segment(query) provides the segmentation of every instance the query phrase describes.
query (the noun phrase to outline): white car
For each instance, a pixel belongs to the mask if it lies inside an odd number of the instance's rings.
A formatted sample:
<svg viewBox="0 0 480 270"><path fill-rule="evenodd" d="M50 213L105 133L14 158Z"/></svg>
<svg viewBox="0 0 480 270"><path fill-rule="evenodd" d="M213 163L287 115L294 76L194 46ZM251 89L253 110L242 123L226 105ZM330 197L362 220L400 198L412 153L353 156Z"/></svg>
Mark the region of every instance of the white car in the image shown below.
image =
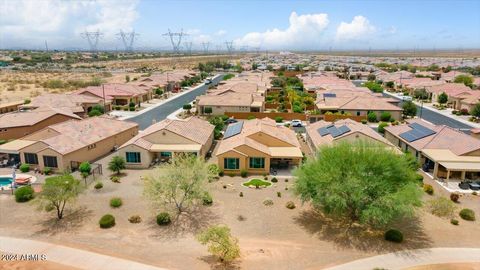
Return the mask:
<svg viewBox="0 0 480 270"><path fill-rule="evenodd" d="M411 96L401 96L401 99L404 101L412 101L413 100Z"/></svg>
<svg viewBox="0 0 480 270"><path fill-rule="evenodd" d="M295 119L291 121L291 126L294 127L303 127L302 121L297 119Z"/></svg>

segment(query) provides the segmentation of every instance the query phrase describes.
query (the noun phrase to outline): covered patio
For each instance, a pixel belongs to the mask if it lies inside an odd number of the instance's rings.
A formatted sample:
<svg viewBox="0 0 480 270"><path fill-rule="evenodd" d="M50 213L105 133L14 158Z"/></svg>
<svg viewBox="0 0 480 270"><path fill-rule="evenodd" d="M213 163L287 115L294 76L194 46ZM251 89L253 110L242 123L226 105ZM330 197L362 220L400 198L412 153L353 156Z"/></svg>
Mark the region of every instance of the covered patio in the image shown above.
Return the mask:
<svg viewBox="0 0 480 270"><path fill-rule="evenodd" d="M18 139L13 141L0 145L0 167L5 167L10 166L17 165L21 163L20 150L36 142L34 141Z"/></svg>

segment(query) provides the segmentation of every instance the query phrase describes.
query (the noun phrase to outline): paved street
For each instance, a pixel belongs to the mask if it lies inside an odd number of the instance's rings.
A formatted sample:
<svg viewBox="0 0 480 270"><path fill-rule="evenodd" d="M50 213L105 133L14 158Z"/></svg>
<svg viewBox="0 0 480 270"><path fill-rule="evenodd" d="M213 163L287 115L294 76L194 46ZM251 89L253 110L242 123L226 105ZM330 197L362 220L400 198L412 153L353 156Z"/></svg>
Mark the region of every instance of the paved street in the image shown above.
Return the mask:
<svg viewBox="0 0 480 270"><path fill-rule="evenodd" d="M417 116L418 116L425 120L437 125L445 125L453 128L458 129L466 133L469 133L469 130L473 128L472 127L459 121L443 115L432 110L424 107L422 108L416 104L417 108ZM393 97L399 99L401 99L393 95L384 93L384 96L391 97ZM401 107L403 103L404 102L400 102L399 106Z"/></svg>
<svg viewBox="0 0 480 270"><path fill-rule="evenodd" d="M140 130L142 130L151 125L154 120L158 122L164 119L169 115L184 105L184 104L189 103L195 99L199 95L205 93L209 85L201 84L191 91L183 95L174 98L166 102L151 110L145 112L127 120L138 123ZM212 84L216 85L220 82L224 75L218 75L213 78Z"/></svg>

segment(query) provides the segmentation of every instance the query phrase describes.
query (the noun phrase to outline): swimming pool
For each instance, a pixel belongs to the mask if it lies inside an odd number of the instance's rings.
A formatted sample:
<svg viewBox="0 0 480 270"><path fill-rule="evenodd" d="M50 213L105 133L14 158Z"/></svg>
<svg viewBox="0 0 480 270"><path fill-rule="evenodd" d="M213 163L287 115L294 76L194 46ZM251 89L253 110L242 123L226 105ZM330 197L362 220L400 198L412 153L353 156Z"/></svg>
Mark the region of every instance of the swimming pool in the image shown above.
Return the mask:
<svg viewBox="0 0 480 270"><path fill-rule="evenodd" d="M10 186L12 181L12 177L0 177L0 187L6 186Z"/></svg>

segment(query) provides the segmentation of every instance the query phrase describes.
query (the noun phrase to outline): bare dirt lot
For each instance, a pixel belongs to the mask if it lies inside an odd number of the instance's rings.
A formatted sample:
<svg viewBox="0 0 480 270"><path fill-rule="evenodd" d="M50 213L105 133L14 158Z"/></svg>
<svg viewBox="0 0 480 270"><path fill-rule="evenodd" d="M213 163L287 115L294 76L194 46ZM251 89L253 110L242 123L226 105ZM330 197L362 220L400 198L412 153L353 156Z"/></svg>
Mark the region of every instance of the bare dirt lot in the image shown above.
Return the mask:
<svg viewBox="0 0 480 270"><path fill-rule="evenodd" d="M279 182L266 189L249 189L240 184L247 180L239 177L225 177L208 185L214 200L213 206L199 206L182 215L171 226L161 227L155 223L155 216L159 211L152 208L142 195L142 176L150 172L146 170L127 170L120 183L113 183L104 176L104 189L94 190L92 186L81 196L75 206L70 208L67 216L59 223L52 213L38 212L32 203L16 203L11 195L0 195L0 235L39 240L79 248L172 269L220 269L221 265L193 238L199 230L213 224L227 224L232 230L232 234L238 237L242 256L228 269L319 269L374 255L400 250L433 247L480 247L480 234L471 232L478 230L479 222L460 221L460 226L451 225L448 219L442 219L420 210L417 218L399 221L395 226L404 232L406 240L403 244L394 244L384 241L381 232L366 230L360 227L347 228L332 221L315 212L307 205L302 205L291 193L292 178L279 178ZM480 197L470 195L461 198L459 207L469 207L480 213ZM101 216L109 212L116 217L116 226L110 229L99 229L98 222ZM113 197L122 197L123 205L117 209L109 207L109 200ZM128 217L139 214L142 218L141 224L129 224ZM297 207L292 210L285 208L286 201L294 201ZM271 206L264 206L263 201L269 197L275 203ZM440 187L435 186L436 196L442 194ZM425 194L426 201L432 197ZM109 161L108 156L102 163ZM239 197L240 191L245 196Z"/></svg>

